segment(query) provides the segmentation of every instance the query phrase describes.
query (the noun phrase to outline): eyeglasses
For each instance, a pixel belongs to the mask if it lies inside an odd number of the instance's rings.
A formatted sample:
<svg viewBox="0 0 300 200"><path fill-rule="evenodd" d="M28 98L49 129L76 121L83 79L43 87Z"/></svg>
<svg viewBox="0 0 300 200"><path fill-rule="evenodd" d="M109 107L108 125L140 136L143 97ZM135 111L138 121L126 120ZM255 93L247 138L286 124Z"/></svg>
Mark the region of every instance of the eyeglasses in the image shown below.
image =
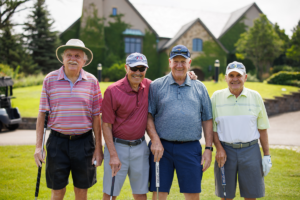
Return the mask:
<svg viewBox="0 0 300 200"><path fill-rule="evenodd" d="M190 53L187 51L173 51L175 52L170 52L170 57L171 57L175 55L187 55L185 56L190 57Z"/></svg>
<svg viewBox="0 0 300 200"><path fill-rule="evenodd" d="M146 69L146 67L139 67L141 68L135 67L130 67L130 70L134 72L136 72L138 69L140 72L144 72Z"/></svg>
<svg viewBox="0 0 300 200"><path fill-rule="evenodd" d="M245 69L245 67L241 64L236 64L234 63L230 65L226 68L228 69L232 69L236 68L241 69Z"/></svg>

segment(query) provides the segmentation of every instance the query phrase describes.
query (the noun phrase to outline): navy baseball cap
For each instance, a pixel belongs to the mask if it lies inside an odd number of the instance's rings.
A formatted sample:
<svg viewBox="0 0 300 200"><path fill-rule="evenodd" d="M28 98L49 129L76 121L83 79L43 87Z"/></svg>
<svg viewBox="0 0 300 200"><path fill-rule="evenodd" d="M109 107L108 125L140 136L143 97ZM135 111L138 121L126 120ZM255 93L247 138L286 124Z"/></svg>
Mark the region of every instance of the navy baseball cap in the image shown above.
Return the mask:
<svg viewBox="0 0 300 200"><path fill-rule="evenodd" d="M139 53L135 52L137 53L133 53L129 55L126 59L126 65L128 65L130 67L135 67L141 65L146 67L149 68L148 66L147 59L144 54Z"/></svg>
<svg viewBox="0 0 300 200"><path fill-rule="evenodd" d="M178 45L174 47L173 47L171 52L170 53L170 59L172 59L174 57L179 55L184 57L186 58L190 58L190 56L191 56L189 51L188 48L183 45Z"/></svg>

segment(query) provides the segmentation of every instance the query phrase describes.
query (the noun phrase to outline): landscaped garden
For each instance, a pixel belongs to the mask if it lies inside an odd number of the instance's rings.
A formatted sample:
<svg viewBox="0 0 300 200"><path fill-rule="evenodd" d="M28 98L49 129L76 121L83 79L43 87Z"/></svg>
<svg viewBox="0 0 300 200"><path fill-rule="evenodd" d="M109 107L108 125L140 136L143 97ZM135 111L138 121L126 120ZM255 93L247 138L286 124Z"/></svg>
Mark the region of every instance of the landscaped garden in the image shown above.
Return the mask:
<svg viewBox="0 0 300 200"><path fill-rule="evenodd" d="M40 97L42 89L42 85L37 85L39 86L34 86L18 88L14 89L14 96L17 98L12 100L12 104L14 107L18 107L22 117L37 117ZM273 85L264 83L256 82L246 82L245 87L258 91L263 98L274 98L274 96L281 96L284 94L288 94L292 92L296 92L300 89L298 87L282 85ZM227 87L227 83L223 81L223 82L214 83L213 81L204 81L204 83L207 88L208 92L210 96L216 91ZM113 82L101 82L100 87L103 95L107 87Z"/></svg>

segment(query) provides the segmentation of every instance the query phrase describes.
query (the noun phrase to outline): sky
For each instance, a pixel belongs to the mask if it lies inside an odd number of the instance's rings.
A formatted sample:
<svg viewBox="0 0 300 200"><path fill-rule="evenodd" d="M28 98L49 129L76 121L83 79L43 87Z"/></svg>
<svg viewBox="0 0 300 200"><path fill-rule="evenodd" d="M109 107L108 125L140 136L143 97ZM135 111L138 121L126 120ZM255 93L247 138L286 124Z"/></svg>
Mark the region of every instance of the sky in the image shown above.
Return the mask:
<svg viewBox="0 0 300 200"><path fill-rule="evenodd" d="M135 2L149 4L160 5L185 8L194 8L199 7L203 10L213 11L218 12L229 13L254 2L256 3L263 13L267 15L268 19L273 23L278 23L281 29L285 29L285 33L291 37L292 35L292 30L297 24L300 19L300 0L228 0L150 0L130 0L131 2ZM62 32L66 29L72 24L81 16L83 0L46 0L46 4L51 16L55 21L53 29L57 31ZM15 15L13 19L15 23L22 23L26 18L31 11L23 11ZM32 1L23 6L33 7L33 1ZM14 30L19 33L22 31L22 27L18 27Z"/></svg>

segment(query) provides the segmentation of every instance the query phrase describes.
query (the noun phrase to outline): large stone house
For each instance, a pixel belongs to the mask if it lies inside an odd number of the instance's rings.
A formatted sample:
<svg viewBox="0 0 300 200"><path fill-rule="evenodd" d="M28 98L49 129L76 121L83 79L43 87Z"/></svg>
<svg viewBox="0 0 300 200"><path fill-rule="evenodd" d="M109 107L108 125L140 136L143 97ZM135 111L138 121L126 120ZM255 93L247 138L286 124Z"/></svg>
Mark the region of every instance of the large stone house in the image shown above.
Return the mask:
<svg viewBox="0 0 300 200"><path fill-rule="evenodd" d="M104 26L108 26L110 21L113 20L110 16L123 14L122 21L130 25L130 28L125 29L122 33L124 42L124 48L125 54L129 54L133 52L140 52L146 55L150 63L150 68L147 73L152 69L152 74L150 78L154 79L163 75L169 71L168 66L168 56L173 46L180 44L187 46L191 50L192 64L192 68L197 74L200 80L210 77L213 73L214 68L213 66L216 59L220 60L221 67L219 71L224 73L228 55L233 53L235 49L234 45L238 39L240 34L246 31L249 27L253 26L253 20L259 17L262 12L255 3L246 6L238 9L230 13L221 13L208 11L204 11L199 8L184 9L175 7L168 7L157 5L149 5L142 3L135 3L128 0L84 0L81 19L79 19L61 34L61 39L65 42L66 37L80 37L80 31L85 28L88 17L96 13L99 18L105 18ZM156 40L152 45L156 52L157 61L151 65L151 51L147 51L146 47L147 39L145 35L149 33L155 36Z"/></svg>

